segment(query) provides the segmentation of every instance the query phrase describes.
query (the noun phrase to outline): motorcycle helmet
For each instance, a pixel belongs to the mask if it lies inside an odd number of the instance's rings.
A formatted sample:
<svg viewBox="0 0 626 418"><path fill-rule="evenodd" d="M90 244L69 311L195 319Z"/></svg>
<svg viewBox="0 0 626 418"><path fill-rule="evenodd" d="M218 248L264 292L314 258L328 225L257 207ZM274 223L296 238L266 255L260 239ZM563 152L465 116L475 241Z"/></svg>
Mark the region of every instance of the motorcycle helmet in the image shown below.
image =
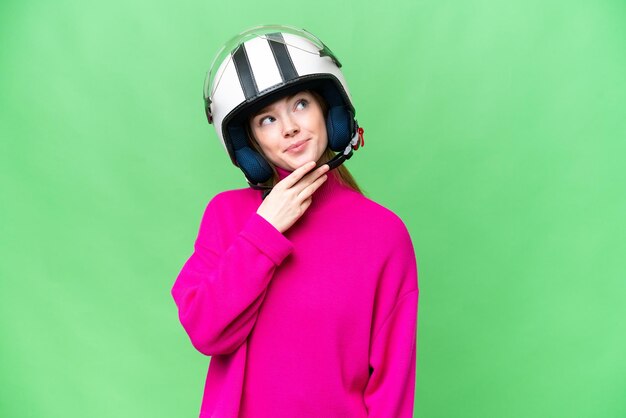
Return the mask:
<svg viewBox="0 0 626 418"><path fill-rule="evenodd" d="M249 116L281 97L306 89L316 90L328 103L328 111L325 116L329 148L339 153L327 163L332 170L352 156L352 151L363 145L362 131L355 118L355 109L338 59L322 41L305 30L283 25L263 25L251 28L235 36L224 45L216 55L206 76L203 91L205 110L208 122L214 125L218 136L233 164L242 170L250 187L261 189L269 188L260 184L269 180L273 174L270 164L251 144L246 131Z"/></svg>

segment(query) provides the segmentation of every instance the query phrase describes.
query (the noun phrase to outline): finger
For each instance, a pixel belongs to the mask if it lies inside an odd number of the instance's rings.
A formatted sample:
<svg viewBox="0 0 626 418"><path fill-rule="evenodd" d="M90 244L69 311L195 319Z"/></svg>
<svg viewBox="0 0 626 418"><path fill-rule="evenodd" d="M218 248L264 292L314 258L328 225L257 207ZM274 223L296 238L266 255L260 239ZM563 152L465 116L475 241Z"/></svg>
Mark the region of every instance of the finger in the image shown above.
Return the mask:
<svg viewBox="0 0 626 418"><path fill-rule="evenodd" d="M305 186L312 183L314 181L322 175L329 171L329 166L326 164L323 165L318 167L314 170L308 172L303 175L302 179L299 180L298 184L306 183Z"/></svg>
<svg viewBox="0 0 626 418"><path fill-rule="evenodd" d="M303 212L306 211L311 204L312 202L312 197L310 197L308 198L302 202L301 206L303 210Z"/></svg>
<svg viewBox="0 0 626 418"><path fill-rule="evenodd" d="M322 176L326 174L330 169L328 165L324 164L312 172L307 173L297 184L292 187L300 193L305 187L307 187Z"/></svg>
<svg viewBox="0 0 626 418"><path fill-rule="evenodd" d="M290 188L295 184L309 171L315 166L315 161L311 161L299 167L281 181L286 188Z"/></svg>
<svg viewBox="0 0 626 418"><path fill-rule="evenodd" d="M310 198L317 189L326 181L328 176L327 175L323 175L317 179L312 183L306 187L301 190L298 196L305 199Z"/></svg>

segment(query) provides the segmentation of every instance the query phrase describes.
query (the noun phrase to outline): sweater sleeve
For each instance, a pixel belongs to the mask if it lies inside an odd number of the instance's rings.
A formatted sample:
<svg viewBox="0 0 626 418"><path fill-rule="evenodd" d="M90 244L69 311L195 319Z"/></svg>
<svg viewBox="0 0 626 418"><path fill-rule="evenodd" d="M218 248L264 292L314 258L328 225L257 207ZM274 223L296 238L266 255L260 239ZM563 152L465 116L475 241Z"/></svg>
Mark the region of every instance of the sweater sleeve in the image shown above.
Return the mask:
<svg viewBox="0 0 626 418"><path fill-rule="evenodd" d="M179 318L193 345L197 350L208 356L232 353L245 341L255 324L259 308L264 300L268 285L276 267L292 252L293 245L286 237L264 218L255 212L235 237L229 240L220 233L220 226L225 221L215 208L217 199L215 198L208 204L203 216L199 233L194 246L194 252L184 265L171 289L171 293L178 309Z"/></svg>
<svg viewBox="0 0 626 418"><path fill-rule="evenodd" d="M413 249L407 232L399 243L384 270L383 286L393 291L387 293L387 297L381 297L378 315L381 319L377 321L370 344L370 355L369 359L370 377L364 392L364 400L368 410L368 417L377 418L409 418L413 416L414 402L417 330L417 312L419 293L417 285L417 266Z"/></svg>

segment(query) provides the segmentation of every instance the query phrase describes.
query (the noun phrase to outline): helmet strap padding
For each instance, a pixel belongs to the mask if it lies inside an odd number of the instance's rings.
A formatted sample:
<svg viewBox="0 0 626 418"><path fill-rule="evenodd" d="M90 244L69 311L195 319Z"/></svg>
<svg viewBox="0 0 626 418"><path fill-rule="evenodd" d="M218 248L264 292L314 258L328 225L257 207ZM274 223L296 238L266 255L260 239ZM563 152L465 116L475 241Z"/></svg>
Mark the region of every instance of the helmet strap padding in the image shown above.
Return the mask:
<svg viewBox="0 0 626 418"><path fill-rule="evenodd" d="M354 116L352 112L347 106L336 85L331 80L323 80L316 89L326 100L328 107L328 111L326 117L326 124L328 141L328 145L330 149L336 152L341 152L347 147L354 134L355 125Z"/></svg>
<svg viewBox="0 0 626 418"><path fill-rule="evenodd" d="M346 147L352 138L351 131L352 131L351 112L343 106L330 107L326 120L326 125L328 141L328 147L337 152L343 151Z"/></svg>
<svg viewBox="0 0 626 418"><path fill-rule="evenodd" d="M241 168L247 178L254 183L263 183L269 180L273 174L273 170L263 156L254 149L250 147L245 129L241 124L230 124L228 127L229 134L234 148L235 158L239 167Z"/></svg>

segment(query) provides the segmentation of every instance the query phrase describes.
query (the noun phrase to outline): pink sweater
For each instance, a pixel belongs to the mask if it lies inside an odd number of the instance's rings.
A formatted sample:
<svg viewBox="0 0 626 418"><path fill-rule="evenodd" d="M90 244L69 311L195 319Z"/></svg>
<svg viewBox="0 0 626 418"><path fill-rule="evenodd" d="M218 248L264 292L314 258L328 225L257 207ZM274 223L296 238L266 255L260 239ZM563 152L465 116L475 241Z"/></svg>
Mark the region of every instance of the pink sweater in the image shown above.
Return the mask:
<svg viewBox="0 0 626 418"><path fill-rule="evenodd" d="M315 192L311 206L293 226L282 234L255 211L262 202L261 192L248 188L220 192L208 203L201 222L193 253L183 266L171 291L179 312L179 318L195 349L211 357L200 413L200 418L266 418L347 417L412 418L415 382L418 289L416 260L410 235L401 219L390 210L339 183L332 170L326 182ZM290 173L278 168L280 178Z"/></svg>

